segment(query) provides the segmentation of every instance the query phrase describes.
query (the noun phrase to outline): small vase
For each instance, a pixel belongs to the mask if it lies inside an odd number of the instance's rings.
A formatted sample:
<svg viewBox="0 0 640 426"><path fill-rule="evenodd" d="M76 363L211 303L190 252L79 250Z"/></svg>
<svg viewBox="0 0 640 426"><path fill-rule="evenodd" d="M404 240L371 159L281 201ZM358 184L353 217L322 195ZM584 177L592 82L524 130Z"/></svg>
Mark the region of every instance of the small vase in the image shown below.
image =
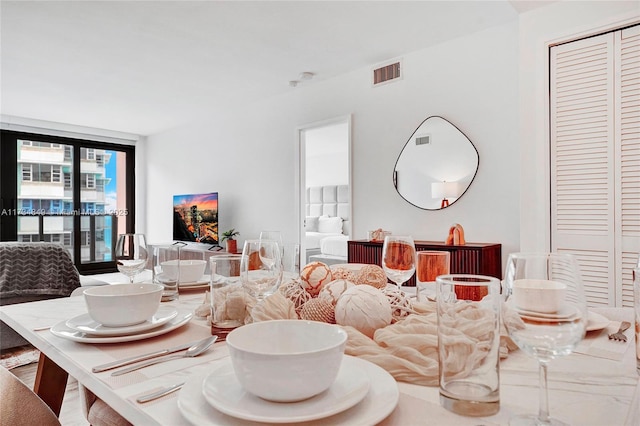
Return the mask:
<svg viewBox="0 0 640 426"><path fill-rule="evenodd" d="M226 249L228 253L237 253L237 241L235 240L230 240L230 239L226 241Z"/></svg>

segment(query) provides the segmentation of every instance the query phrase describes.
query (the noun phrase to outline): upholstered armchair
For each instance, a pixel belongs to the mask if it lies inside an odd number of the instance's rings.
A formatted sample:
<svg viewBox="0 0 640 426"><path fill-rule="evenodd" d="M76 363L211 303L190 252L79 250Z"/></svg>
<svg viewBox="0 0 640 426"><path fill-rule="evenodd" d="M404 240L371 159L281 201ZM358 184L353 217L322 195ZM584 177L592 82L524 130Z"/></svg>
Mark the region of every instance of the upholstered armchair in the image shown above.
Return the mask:
<svg viewBox="0 0 640 426"><path fill-rule="evenodd" d="M5 305L68 296L81 285L79 275L67 250L61 245L42 242L38 243L0 242L0 305ZM29 343L7 325L0 322L0 351Z"/></svg>

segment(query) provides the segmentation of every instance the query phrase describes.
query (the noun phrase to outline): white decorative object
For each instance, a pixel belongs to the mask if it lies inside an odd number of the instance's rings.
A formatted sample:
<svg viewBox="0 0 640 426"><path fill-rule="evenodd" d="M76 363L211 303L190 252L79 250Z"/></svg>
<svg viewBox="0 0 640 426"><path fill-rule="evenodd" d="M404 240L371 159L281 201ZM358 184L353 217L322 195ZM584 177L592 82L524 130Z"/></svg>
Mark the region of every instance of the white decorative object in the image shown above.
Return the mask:
<svg viewBox="0 0 640 426"><path fill-rule="evenodd" d="M323 299L317 298L313 298L306 302L302 307L300 311L300 318L303 320L318 321L333 324L335 323L335 315L334 306L329 302Z"/></svg>
<svg viewBox="0 0 640 426"><path fill-rule="evenodd" d="M326 264L316 261L308 264L303 268L300 274L302 285L308 293L314 297L318 295L322 287L329 282L333 280L332 272Z"/></svg>
<svg viewBox="0 0 640 426"><path fill-rule="evenodd" d="M356 279L356 275L355 271L342 267L339 267L332 269L332 275L334 280L342 279L350 281L354 283L355 283Z"/></svg>
<svg viewBox="0 0 640 426"><path fill-rule="evenodd" d="M277 292L272 295L264 299L262 302L255 305L251 311L251 319L255 322L283 319L298 319L293 302L285 297L282 293Z"/></svg>
<svg viewBox="0 0 640 426"><path fill-rule="evenodd" d="M386 231L381 228L377 228L379 229L368 231L368 240L371 241L384 241L384 239L387 235L391 235L391 231Z"/></svg>
<svg viewBox="0 0 640 426"><path fill-rule="evenodd" d="M372 286L379 289L384 289L387 284L387 277L384 271L380 266L376 265L364 265L356 275L355 279L355 283L359 285L364 284Z"/></svg>
<svg viewBox="0 0 640 426"><path fill-rule="evenodd" d="M354 282L344 279L337 279L330 282L323 287L319 293L318 298L324 300L329 303L333 306L335 306L340 296L348 289L355 286Z"/></svg>
<svg viewBox="0 0 640 426"><path fill-rule="evenodd" d="M237 321L242 324L247 314L247 300L250 296L246 294L241 285L231 285L214 289L213 309L214 315L213 322L232 321Z"/></svg>
<svg viewBox="0 0 640 426"><path fill-rule="evenodd" d="M395 321L399 320L407 316L412 313L416 313L412 308L411 300L407 296L403 291L395 287L392 286L385 288L384 293L387 297L390 303L392 311L392 316Z"/></svg>
<svg viewBox="0 0 640 426"><path fill-rule="evenodd" d="M375 331L390 324L392 320L392 310L388 298L379 290L371 286L365 285L358 285L345 291L338 300L335 309L336 323L345 326L351 326L366 335L372 338Z"/></svg>
<svg viewBox="0 0 640 426"><path fill-rule="evenodd" d="M292 280L287 282L280 286L279 290L283 295L294 303L295 309L298 314L300 313L300 310L303 304L312 298L312 297L306 290L302 285L300 281L296 280Z"/></svg>

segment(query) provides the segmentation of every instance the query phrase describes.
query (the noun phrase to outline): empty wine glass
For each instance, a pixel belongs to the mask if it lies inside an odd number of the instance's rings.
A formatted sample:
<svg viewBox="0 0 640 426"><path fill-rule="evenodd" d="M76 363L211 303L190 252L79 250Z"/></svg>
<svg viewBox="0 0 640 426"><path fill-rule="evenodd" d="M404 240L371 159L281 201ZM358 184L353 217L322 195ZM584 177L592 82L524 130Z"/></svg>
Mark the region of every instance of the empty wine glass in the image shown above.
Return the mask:
<svg viewBox="0 0 640 426"><path fill-rule="evenodd" d="M261 231L260 234L259 238L261 241L264 240L272 240L276 242L279 246L281 255L281 260L283 260L284 254L284 248L283 243L282 236L280 231Z"/></svg>
<svg viewBox="0 0 640 426"><path fill-rule="evenodd" d="M415 271L416 265L416 252L413 239L409 236L395 236L391 235L385 237L382 253L382 267L389 279L399 286L411 278Z"/></svg>
<svg viewBox="0 0 640 426"><path fill-rule="evenodd" d="M300 245L295 243L290 243L288 244L284 244L282 249L283 257L282 261L283 265L283 278L292 279L296 279L300 277L300 264L301 260L300 255Z"/></svg>
<svg viewBox="0 0 640 426"><path fill-rule="evenodd" d="M547 367L551 360L571 353L584 336L587 322L587 310L583 287L578 266L574 257L568 254L550 253L516 253L509 256L506 268L504 293L506 297L504 320L509 336L524 352L537 359L539 364L540 398L538 415L519 416L510 420L510 425L564 425L561 421L550 417L548 404Z"/></svg>
<svg viewBox="0 0 640 426"><path fill-rule="evenodd" d="M119 235L115 250L115 258L118 270L129 278L132 284L135 276L144 270L148 258L148 254L146 242L144 234L138 234L128 233Z"/></svg>
<svg viewBox="0 0 640 426"><path fill-rule="evenodd" d="M283 249L282 242L282 234L278 231L260 231L260 241L273 241L277 244L280 251L280 262L282 262L283 253L282 250ZM260 258L266 263L272 266L274 266L270 264L275 260L272 258L267 256L267 254L263 249L260 253Z"/></svg>
<svg viewBox="0 0 640 426"><path fill-rule="evenodd" d="M240 267L240 271L242 284L247 292L258 300L262 300L276 291L282 279L282 269L281 250L279 244L273 240L246 240L244 245Z"/></svg>
<svg viewBox="0 0 640 426"><path fill-rule="evenodd" d="M275 241L282 247L283 242L281 232L279 231L261 231L260 234L259 239L262 240L273 240Z"/></svg>

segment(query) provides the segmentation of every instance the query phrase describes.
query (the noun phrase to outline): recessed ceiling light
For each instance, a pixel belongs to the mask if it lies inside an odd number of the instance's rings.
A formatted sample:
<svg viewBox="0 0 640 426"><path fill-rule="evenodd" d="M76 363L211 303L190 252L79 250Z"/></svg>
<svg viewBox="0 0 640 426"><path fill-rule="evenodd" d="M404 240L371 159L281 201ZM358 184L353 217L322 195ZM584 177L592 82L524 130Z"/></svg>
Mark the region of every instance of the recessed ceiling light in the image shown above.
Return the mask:
<svg viewBox="0 0 640 426"><path fill-rule="evenodd" d="M311 72L302 72L299 77L301 81L302 80L311 80L314 76L315 74Z"/></svg>
<svg viewBox="0 0 640 426"><path fill-rule="evenodd" d="M289 86L291 87L295 87L297 86L299 82L294 80L290 81L289 82Z"/></svg>

